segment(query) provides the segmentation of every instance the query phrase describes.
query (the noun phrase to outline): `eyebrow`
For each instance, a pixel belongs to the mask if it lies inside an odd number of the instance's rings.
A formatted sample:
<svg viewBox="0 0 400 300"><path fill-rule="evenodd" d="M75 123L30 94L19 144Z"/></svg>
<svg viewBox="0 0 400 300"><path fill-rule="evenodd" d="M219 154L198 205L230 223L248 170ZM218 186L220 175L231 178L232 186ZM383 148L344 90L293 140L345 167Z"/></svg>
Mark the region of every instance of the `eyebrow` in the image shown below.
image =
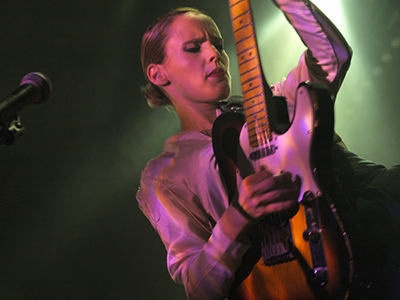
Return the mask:
<svg viewBox="0 0 400 300"><path fill-rule="evenodd" d="M196 38L188 40L184 42L183 43L183 44L196 43L204 43L207 39L206 37L202 37L200 38Z"/></svg>
<svg viewBox="0 0 400 300"><path fill-rule="evenodd" d="M207 39L206 37L199 37L201 38L196 38L183 42L184 46L185 44L194 43L203 43L208 40ZM224 43L224 39L220 36L212 36L208 39L212 42L216 42L217 41L223 43Z"/></svg>

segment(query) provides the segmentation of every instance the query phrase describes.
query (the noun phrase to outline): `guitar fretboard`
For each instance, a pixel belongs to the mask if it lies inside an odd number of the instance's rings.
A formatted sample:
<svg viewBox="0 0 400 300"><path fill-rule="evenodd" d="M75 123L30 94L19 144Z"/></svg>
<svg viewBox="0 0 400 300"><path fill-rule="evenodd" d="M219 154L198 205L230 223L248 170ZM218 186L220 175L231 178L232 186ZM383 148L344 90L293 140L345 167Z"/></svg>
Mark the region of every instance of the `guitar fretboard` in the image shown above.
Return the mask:
<svg viewBox="0 0 400 300"><path fill-rule="evenodd" d="M251 146L256 147L260 145L265 144L272 139L265 98L263 77L259 55L253 19L251 9L250 0L229 0L230 11L233 31L238 61L241 84L244 102L243 106L245 113L245 118L248 126L249 140Z"/></svg>

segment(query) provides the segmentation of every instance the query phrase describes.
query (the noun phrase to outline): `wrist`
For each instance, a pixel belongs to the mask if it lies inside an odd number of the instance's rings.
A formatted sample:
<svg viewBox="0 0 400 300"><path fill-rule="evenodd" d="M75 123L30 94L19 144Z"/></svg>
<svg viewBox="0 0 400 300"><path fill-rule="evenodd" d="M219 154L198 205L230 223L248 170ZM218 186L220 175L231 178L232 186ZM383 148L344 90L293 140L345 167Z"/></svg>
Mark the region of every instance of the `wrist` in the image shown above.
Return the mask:
<svg viewBox="0 0 400 300"><path fill-rule="evenodd" d="M256 220L251 215L247 213L239 203L238 201L233 201L231 204L231 206L235 208L244 218L250 222L254 222Z"/></svg>
<svg viewBox="0 0 400 300"><path fill-rule="evenodd" d="M244 211L238 204L228 206L228 209L224 213L218 222L225 233L233 240L240 241L238 242L248 243L247 231L254 223L254 219L246 213Z"/></svg>

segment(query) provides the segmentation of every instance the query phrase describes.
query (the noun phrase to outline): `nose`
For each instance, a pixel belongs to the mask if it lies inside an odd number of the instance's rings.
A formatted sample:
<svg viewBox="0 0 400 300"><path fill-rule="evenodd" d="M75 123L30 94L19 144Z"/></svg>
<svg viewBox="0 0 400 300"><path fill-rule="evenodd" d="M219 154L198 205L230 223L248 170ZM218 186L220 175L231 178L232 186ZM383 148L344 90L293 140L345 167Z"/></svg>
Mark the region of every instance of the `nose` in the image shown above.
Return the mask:
<svg viewBox="0 0 400 300"><path fill-rule="evenodd" d="M208 59L210 62L213 61L219 61L220 59L220 52L215 45L211 44L213 43L208 43L207 51Z"/></svg>

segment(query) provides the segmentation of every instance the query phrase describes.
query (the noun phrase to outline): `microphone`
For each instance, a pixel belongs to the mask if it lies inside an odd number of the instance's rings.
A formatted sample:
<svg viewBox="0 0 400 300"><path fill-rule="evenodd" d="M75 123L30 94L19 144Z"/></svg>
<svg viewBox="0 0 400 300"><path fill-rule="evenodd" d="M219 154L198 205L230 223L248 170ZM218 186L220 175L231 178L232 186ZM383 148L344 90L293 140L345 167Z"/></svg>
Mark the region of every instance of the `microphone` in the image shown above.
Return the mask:
<svg viewBox="0 0 400 300"><path fill-rule="evenodd" d="M36 104L45 102L49 98L52 88L52 84L50 79L45 75L41 73L37 72L32 72L25 75L21 81L20 86L12 93L0 102L0 117L5 117L0 119L3 119L16 114L21 110L27 106L31 104Z"/></svg>

